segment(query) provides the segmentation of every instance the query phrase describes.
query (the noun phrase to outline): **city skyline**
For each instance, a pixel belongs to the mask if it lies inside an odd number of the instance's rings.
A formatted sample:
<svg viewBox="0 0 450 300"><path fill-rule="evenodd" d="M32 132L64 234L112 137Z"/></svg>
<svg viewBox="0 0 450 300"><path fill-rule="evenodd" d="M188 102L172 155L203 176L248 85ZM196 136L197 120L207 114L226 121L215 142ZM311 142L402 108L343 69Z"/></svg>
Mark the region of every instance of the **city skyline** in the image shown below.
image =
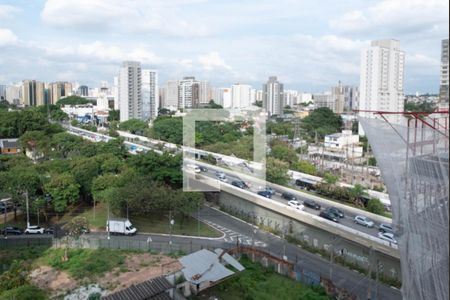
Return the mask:
<svg viewBox="0 0 450 300"><path fill-rule="evenodd" d="M143 68L158 70L160 86L168 80L191 76L209 81L215 87L230 86L238 82L258 88L271 76L276 75L287 88L311 92L327 90L339 81L351 85L359 85L360 52L373 40L391 38L399 40L405 53L405 93L439 93L441 39L448 38L448 1L379 1L375 2L353 1L343 4L328 3L328 5L286 0L275 3L269 1L234 3L215 3L203 0L154 1L148 3L109 1L48 1L0 1L0 47L2 54L0 61L0 83L8 83L31 79L47 82L54 81L77 81L84 85L95 86L103 79L112 82L121 61L140 60Z"/></svg>

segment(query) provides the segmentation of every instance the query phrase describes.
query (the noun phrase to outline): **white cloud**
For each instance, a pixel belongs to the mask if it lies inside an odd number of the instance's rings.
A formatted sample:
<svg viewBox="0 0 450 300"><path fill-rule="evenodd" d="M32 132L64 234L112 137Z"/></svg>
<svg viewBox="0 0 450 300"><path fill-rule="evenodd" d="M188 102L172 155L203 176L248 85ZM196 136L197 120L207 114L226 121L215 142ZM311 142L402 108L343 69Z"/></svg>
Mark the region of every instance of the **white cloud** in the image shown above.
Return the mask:
<svg viewBox="0 0 450 300"><path fill-rule="evenodd" d="M14 14L15 14L20 11L20 9L14 6L4 4L0 4L0 19L8 18L12 18Z"/></svg>
<svg viewBox="0 0 450 300"><path fill-rule="evenodd" d="M56 46L43 48L45 55L50 58L55 59L62 59L70 61L87 61L94 62L92 61L111 63L119 63L125 60L135 60L140 61L144 64L156 64L160 63L159 57L149 50L140 47L134 48L132 50L114 46L105 45L103 42L95 41L95 42L76 45L68 47L60 47Z"/></svg>
<svg viewBox="0 0 450 300"><path fill-rule="evenodd" d="M426 55L419 53L415 53L413 54L406 54L406 56L405 60L407 64L413 67L423 67L428 68L433 67L440 66L440 60L435 58L430 57Z"/></svg>
<svg viewBox="0 0 450 300"><path fill-rule="evenodd" d="M387 31L395 33L405 33L409 32L414 33L435 31L439 27L443 26L448 27L448 14L449 4L448 0L385 0L379 1L363 10L352 10L335 19L331 20L330 27L344 32L364 32L368 30L376 32Z"/></svg>
<svg viewBox="0 0 450 300"><path fill-rule="evenodd" d="M218 52L214 51L207 54L201 55L198 56L198 61L206 71L210 71L216 69L222 69L231 70L232 68L228 65L226 64L224 59L222 58Z"/></svg>
<svg viewBox="0 0 450 300"><path fill-rule="evenodd" d="M10 30L8 29L0 28L0 47L15 45L17 44L19 40L17 36Z"/></svg>
<svg viewBox="0 0 450 300"><path fill-rule="evenodd" d="M117 33L121 32L130 33L151 33L155 32L166 35L181 36L203 36L207 35L209 31L206 26L195 20L183 18L182 6L202 2L202 0L178 0L173 1L157 0L148 1L130 0L125 1L119 0L47 0L41 15L41 19L47 24L57 27L61 27L78 28L84 30L88 29L92 31L103 30L109 30Z"/></svg>

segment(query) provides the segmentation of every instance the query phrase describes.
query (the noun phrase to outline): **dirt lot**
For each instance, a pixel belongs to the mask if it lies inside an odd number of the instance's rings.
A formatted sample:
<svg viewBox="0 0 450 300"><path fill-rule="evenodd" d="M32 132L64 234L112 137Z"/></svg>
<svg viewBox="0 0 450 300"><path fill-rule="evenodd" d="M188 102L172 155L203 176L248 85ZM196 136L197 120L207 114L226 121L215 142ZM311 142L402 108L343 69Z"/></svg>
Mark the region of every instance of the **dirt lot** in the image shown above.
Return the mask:
<svg viewBox="0 0 450 300"><path fill-rule="evenodd" d="M102 288L107 290L107 294L114 292L127 287L133 284L139 283L161 275L170 273L181 269L181 265L177 259L162 255L154 255L147 253L141 253L139 254L130 254L126 257L124 265L102 275L96 282ZM55 298L59 295L64 295L82 285L87 283L78 281L73 278L66 272L57 270L48 266L41 266L30 273L30 279L33 284L44 290L50 291L50 297Z"/></svg>

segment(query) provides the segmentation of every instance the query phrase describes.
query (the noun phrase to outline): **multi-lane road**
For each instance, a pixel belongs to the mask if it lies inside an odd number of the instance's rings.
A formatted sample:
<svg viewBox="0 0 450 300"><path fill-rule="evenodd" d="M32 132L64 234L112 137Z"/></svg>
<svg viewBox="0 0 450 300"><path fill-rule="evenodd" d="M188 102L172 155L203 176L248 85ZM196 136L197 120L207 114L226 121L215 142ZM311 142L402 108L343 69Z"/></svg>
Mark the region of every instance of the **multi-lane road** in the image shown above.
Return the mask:
<svg viewBox="0 0 450 300"><path fill-rule="evenodd" d="M242 180L250 184L249 190L255 194L255 197L262 197L257 194L257 192L264 188L260 182L250 176L240 175L237 172L210 165L207 165L207 171L199 173L199 175L209 177L207 178L219 181L219 180L215 172L220 171L225 173L227 179L227 183L230 184L234 180ZM369 228L354 223L354 217L357 215L368 215L368 213L360 210L356 214L354 208L350 208L346 209L344 205L339 205L339 209L344 212L344 218L339 219L340 224L347 227L369 235L378 238L378 226L381 222L385 223L389 223L387 218L378 218L383 221L374 222L376 227ZM305 212L315 215L319 215L322 210L338 205L331 201L321 198L315 197L304 192L300 192L291 188L288 192L295 195L298 200L303 201L306 199L313 199L321 205L321 210L315 210L311 208L305 207ZM72 133L83 137L94 142L107 141L113 138L109 136L97 133L91 132L71 126L67 126L66 129ZM131 142L125 142L125 146L129 149L129 151L135 154L136 150L145 152L151 150L161 152L156 149ZM288 205L288 201L282 197L281 192L275 189L275 193L271 199L283 204ZM266 186L271 186L273 185L266 181ZM395 244L391 244L392 248L397 248ZM379 239L380 242L386 244L386 242ZM196 163L206 165L200 161ZM332 222L330 220L330 226L333 226Z"/></svg>

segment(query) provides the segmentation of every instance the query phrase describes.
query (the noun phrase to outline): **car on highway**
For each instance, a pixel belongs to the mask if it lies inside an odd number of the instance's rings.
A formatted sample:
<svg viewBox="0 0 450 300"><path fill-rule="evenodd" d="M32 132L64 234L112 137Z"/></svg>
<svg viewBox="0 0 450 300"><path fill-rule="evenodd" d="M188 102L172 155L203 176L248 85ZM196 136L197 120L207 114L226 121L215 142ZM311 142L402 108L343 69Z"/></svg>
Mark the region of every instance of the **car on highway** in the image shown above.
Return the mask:
<svg viewBox="0 0 450 300"><path fill-rule="evenodd" d="M196 173L200 173L201 171L201 169L197 166L193 164L187 164L186 167L191 170L195 172Z"/></svg>
<svg viewBox="0 0 450 300"><path fill-rule="evenodd" d="M49 227L44 230L44 234L49 234L53 235L55 232L55 228L53 227Z"/></svg>
<svg viewBox="0 0 450 300"><path fill-rule="evenodd" d="M4 235L5 234L5 230L7 235L19 235L23 233L23 230L17 227L9 226L6 227L0 231L0 234Z"/></svg>
<svg viewBox="0 0 450 300"><path fill-rule="evenodd" d="M28 227L25 230L25 234L43 234L44 232L44 228L41 227L36 225L32 225Z"/></svg>
<svg viewBox="0 0 450 300"><path fill-rule="evenodd" d="M226 182L228 181L225 173L218 171L216 173L216 177L221 181Z"/></svg>
<svg viewBox="0 0 450 300"><path fill-rule="evenodd" d="M379 238L394 244L397 244L397 242L392 233L386 233L388 232L382 233L384 232L379 232L378 235Z"/></svg>
<svg viewBox="0 0 450 300"><path fill-rule="evenodd" d="M243 181L239 180L235 180L230 183L234 186L238 187L242 189L248 188L248 185Z"/></svg>
<svg viewBox="0 0 450 300"><path fill-rule="evenodd" d="M354 219L354 223L370 228L374 227L374 222L372 221L368 218L364 216L362 216L356 215Z"/></svg>
<svg viewBox="0 0 450 300"><path fill-rule="evenodd" d="M269 199L273 196L272 195L269 191L265 190L261 191L258 191L257 194L266 198L270 198Z"/></svg>
<svg viewBox="0 0 450 300"><path fill-rule="evenodd" d="M336 215L340 218L344 218L344 215L343 211L342 211L335 207L331 207L327 209L327 211L332 213Z"/></svg>
<svg viewBox="0 0 450 300"><path fill-rule="evenodd" d="M283 192L282 195L283 198L287 200L297 200L297 197L296 196L292 194L287 192Z"/></svg>
<svg viewBox="0 0 450 300"><path fill-rule="evenodd" d="M313 200L307 199L306 198L303 202L304 206L315 209L316 210L320 210L321 208L321 206Z"/></svg>
<svg viewBox="0 0 450 300"><path fill-rule="evenodd" d="M292 200L288 202L288 205L293 208L297 210L299 210L303 211L304 209L304 205L300 203L301 202L294 200Z"/></svg>
<svg viewBox="0 0 450 300"><path fill-rule="evenodd" d="M339 217L333 213L332 213L328 211L321 211L319 215L321 217L337 223L340 222L338 221Z"/></svg>
<svg viewBox="0 0 450 300"><path fill-rule="evenodd" d="M394 230L390 224L386 224L382 223L379 226L379 231L383 233L389 233L393 234L394 232Z"/></svg>
<svg viewBox="0 0 450 300"><path fill-rule="evenodd" d="M206 172L209 170L205 167L203 166L198 166L201 172Z"/></svg>

